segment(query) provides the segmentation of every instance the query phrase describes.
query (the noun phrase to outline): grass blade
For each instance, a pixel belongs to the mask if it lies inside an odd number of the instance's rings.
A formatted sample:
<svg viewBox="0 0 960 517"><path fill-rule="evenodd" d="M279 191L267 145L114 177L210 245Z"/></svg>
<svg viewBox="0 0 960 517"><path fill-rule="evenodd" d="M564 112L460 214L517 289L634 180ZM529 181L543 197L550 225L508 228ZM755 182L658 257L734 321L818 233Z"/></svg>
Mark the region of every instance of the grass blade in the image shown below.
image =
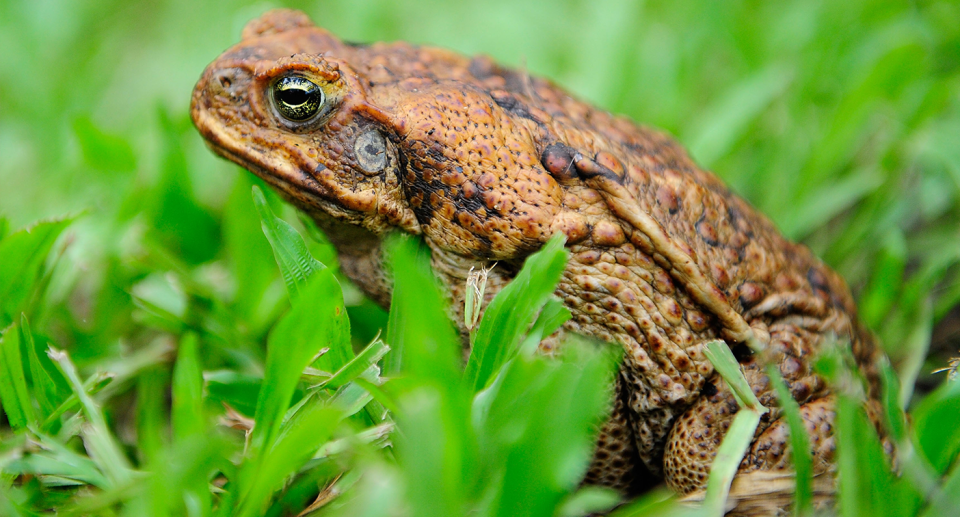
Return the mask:
<svg viewBox="0 0 960 517"><path fill-rule="evenodd" d="M796 484L794 504L794 516L812 515L812 457L810 443L798 403L794 399L789 389L781 377L779 369L776 365L771 364L766 368L768 376L773 386L789 430L789 435L791 447L791 456L794 467Z"/></svg>
<svg viewBox="0 0 960 517"><path fill-rule="evenodd" d="M736 359L725 342L718 340L708 342L703 352L727 384L731 389L740 407L747 407L755 410L763 414L766 410L757 398L744 376Z"/></svg>
<svg viewBox="0 0 960 517"><path fill-rule="evenodd" d="M838 502L839 514L844 517L870 515L875 517L904 515L909 513L900 511L899 503L901 496L894 483L881 445L874 428L864 412L858 399L842 393L838 398L836 424L838 483Z"/></svg>
<svg viewBox="0 0 960 517"><path fill-rule="evenodd" d="M593 451L596 426L611 403L610 385L616 369L618 355L612 347L599 347L581 340L569 340L564 343L560 359L519 356L511 360L494 382L500 384L488 414L476 432L488 473L503 472L499 495L494 501L493 510L500 516L532 516L552 514L568 494L575 490L585 473ZM483 478L496 477L484 473Z"/></svg>
<svg viewBox="0 0 960 517"><path fill-rule="evenodd" d="M350 346L349 324L343 304L341 289L331 270L323 269L314 274L302 289L291 310L276 326L269 336L265 375L258 397L255 415L255 426L251 439L251 445L255 455L264 453L272 447L302 371L313 362L318 352L325 347L331 350L317 361L339 367L349 361L336 364L329 356L336 354L341 360Z"/></svg>
<svg viewBox="0 0 960 517"><path fill-rule="evenodd" d="M41 273L50 250L62 231L73 221L74 217L66 217L38 223L9 235L0 242L0 326L6 327L25 307L33 293L36 282Z"/></svg>
<svg viewBox="0 0 960 517"><path fill-rule="evenodd" d="M960 421L960 382L946 382L924 399L912 412L917 449L932 465L937 476L941 476L952 466L960 454Z"/></svg>
<svg viewBox="0 0 960 517"><path fill-rule="evenodd" d="M130 480L130 466L119 445L110 432L99 406L86 391L78 376L76 368L65 351L58 351L51 348L48 354L59 365L64 376L69 382L74 394L78 397L85 417L88 423L83 427L84 442L88 449L91 457L109 481L114 488Z"/></svg>
<svg viewBox="0 0 960 517"><path fill-rule="evenodd" d="M69 394L65 381L50 361L46 355L40 356L29 323L25 314L21 314L21 320L20 329L28 356L33 386L33 392L37 400L43 418L50 416Z"/></svg>
<svg viewBox="0 0 960 517"><path fill-rule="evenodd" d="M703 507L707 515L718 516L723 516L725 512L725 503L734 477L744 456L752 441L761 416L759 412L749 408L742 408L736 415L721 443L711 467Z"/></svg>
<svg viewBox="0 0 960 517"><path fill-rule="evenodd" d="M475 391L483 390L502 365L518 353L521 337L529 328L552 295L564 269L568 255L563 246L564 238L562 234L556 234L539 251L529 256L520 272L489 304L480 323L464 375L465 383Z"/></svg>
<svg viewBox="0 0 960 517"><path fill-rule="evenodd" d="M201 367L197 353L198 339L196 333L189 333L181 340L178 350L178 356L173 375L172 386L172 401L171 416L174 440L184 440L192 436L202 435L207 427L204 416L203 406L202 377Z"/></svg>
<svg viewBox="0 0 960 517"><path fill-rule="evenodd" d="M264 505L275 491L282 485L284 479L308 461L329 438L340 421L343 414L338 410L316 403L307 405L301 412L298 421L277 440L263 457L259 464L249 463L244 466L247 472L244 495L239 503L235 517L245 517L253 515L262 515Z"/></svg>
<svg viewBox="0 0 960 517"><path fill-rule="evenodd" d="M752 441L761 416L768 411L759 401L750 387L729 347L723 341L715 340L706 345L704 352L708 359L733 393L740 408L723 439L711 467L703 507L707 515L722 516L732 481L749 446Z"/></svg>
<svg viewBox="0 0 960 517"><path fill-rule="evenodd" d="M399 235L392 237L387 246L394 283L394 287L387 330L384 340L394 352L388 355L384 367L386 375L392 375L400 371L425 379L430 377L448 386L460 380L461 350L460 340L445 310L445 304L434 275L429 264L429 255L418 239Z"/></svg>
<svg viewBox="0 0 960 517"><path fill-rule="evenodd" d="M30 398L21 356L20 337L20 332L17 326L11 325L0 332L0 398L11 425L15 429L21 429L35 422L34 409Z"/></svg>
<svg viewBox="0 0 960 517"><path fill-rule="evenodd" d="M352 381L363 373L369 368L374 365L390 351L390 347L378 338L373 341L366 347L362 351L328 379L312 387L315 388L331 388L336 389Z"/></svg>
<svg viewBox="0 0 960 517"><path fill-rule="evenodd" d="M43 451L28 455L6 466L5 471L10 473L31 474L42 476L61 476L72 480L104 489L109 488L110 483L104 476L96 463L87 457L74 451L60 443L60 440L41 434L36 437Z"/></svg>
<svg viewBox="0 0 960 517"><path fill-rule="evenodd" d="M252 186L254 204L260 216L262 229L271 246L291 299L297 298L307 281L313 274L327 267L312 257L301 235L285 221L275 216L267 203L262 191L256 186Z"/></svg>

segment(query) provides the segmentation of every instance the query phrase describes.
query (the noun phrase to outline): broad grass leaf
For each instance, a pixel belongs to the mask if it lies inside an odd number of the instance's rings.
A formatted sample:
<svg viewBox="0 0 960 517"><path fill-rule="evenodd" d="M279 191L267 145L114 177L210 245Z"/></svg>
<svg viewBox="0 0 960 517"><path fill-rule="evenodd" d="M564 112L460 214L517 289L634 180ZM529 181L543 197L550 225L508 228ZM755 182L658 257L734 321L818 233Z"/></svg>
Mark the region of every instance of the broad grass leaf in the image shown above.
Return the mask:
<svg viewBox="0 0 960 517"><path fill-rule="evenodd" d="M388 243L387 248L394 284L388 325L384 340L394 352L387 356L384 367L386 376L400 371L424 381L432 379L442 385L451 386L460 380L461 348L460 340L445 309L445 305L435 278L429 264L429 251L412 237L393 235Z"/></svg>
<svg viewBox="0 0 960 517"><path fill-rule="evenodd" d="M202 435L207 427L203 408L202 371L198 355L199 337L194 333L188 333L180 341L172 383L172 397L171 418L174 441L181 441L196 435Z"/></svg>
<svg viewBox="0 0 960 517"><path fill-rule="evenodd" d="M594 447L595 432L610 404L612 381L617 363L617 355L613 349L568 339L564 346L560 359L515 357L502 371L503 379L487 417L477 429L481 458L484 463L484 479L499 479L499 492L490 508L495 516L551 515L564 498L576 488L585 472Z"/></svg>
<svg viewBox="0 0 960 517"><path fill-rule="evenodd" d="M304 407L294 425L283 434L269 448L264 450L258 461L250 461L244 465L242 494L235 517L243 517L262 514L264 505L276 490L280 488L285 478L304 465L331 435L343 416L340 410L316 402Z"/></svg>
<svg viewBox="0 0 960 517"><path fill-rule="evenodd" d="M938 517L957 514L960 507L960 461L953 466L953 467L944 480L937 495L933 500L929 502L929 506L921 513L921 517Z"/></svg>
<svg viewBox="0 0 960 517"><path fill-rule="evenodd" d="M799 406L782 377L778 365L771 364L766 367L768 377L773 385L778 401L789 430L789 437L791 449L791 458L794 469L796 483L793 514L799 516L812 514L812 457L809 437L806 430Z"/></svg>
<svg viewBox="0 0 960 517"><path fill-rule="evenodd" d="M240 453L237 449L213 428L204 433L190 436L180 440L166 448L146 469L150 475L146 482L137 483L137 488L141 489L141 500L146 506L143 512L156 517L166 516L205 517L213 514L213 499L210 488L210 479L213 472L223 471L224 458Z"/></svg>
<svg viewBox="0 0 960 517"><path fill-rule="evenodd" d="M547 301L520 347L520 353L529 355L535 353L544 337L550 336L555 331L561 327L565 322L571 319L572 315L570 311L559 298L551 297Z"/></svg>
<svg viewBox="0 0 960 517"><path fill-rule="evenodd" d="M906 515L901 509L901 493L894 490L894 481L874 426L867 417L859 401L853 397L841 394L838 398L835 423L837 447L838 489L838 504L839 514L844 517L870 515L876 517Z"/></svg>
<svg viewBox="0 0 960 517"><path fill-rule="evenodd" d="M224 210L223 223L224 248L230 259L229 266L236 283L236 290L232 300L232 306L244 323L256 336L266 332L264 328L284 305L284 290L277 281L278 276L277 263L268 240L262 232L252 231L261 221L250 195L253 186L263 182L251 174L238 174Z"/></svg>
<svg viewBox="0 0 960 517"><path fill-rule="evenodd" d="M0 328L9 325L23 311L33 295L37 281L42 273L46 259L54 243L65 228L73 221L74 217L66 217L37 223L6 236L0 243Z"/></svg>
<svg viewBox="0 0 960 517"><path fill-rule="evenodd" d="M414 515L463 515L467 513L465 506L471 479L477 474L470 470L473 463L469 457L474 444L469 426L464 426L463 415L450 405L458 402L450 400L451 394L445 392L445 387L431 383L424 383L414 388L409 388L400 398L401 411L396 415L399 428L404 430L395 438L397 459L406 483L406 501Z"/></svg>
<svg viewBox="0 0 960 517"><path fill-rule="evenodd" d="M22 429L35 422L35 413L29 393L21 355L20 336L19 328L13 324L0 331L0 400L11 426L15 429Z"/></svg>
<svg viewBox="0 0 960 517"><path fill-rule="evenodd" d="M326 509L307 515L330 515L342 517L381 517L392 514L407 504L403 491L403 477L399 475L395 469L381 463L375 463L366 467L363 474L352 490L352 497L343 498L343 506Z"/></svg>
<svg viewBox="0 0 960 517"><path fill-rule="evenodd" d="M518 274L489 304L480 323L467 364L464 376L466 384L476 391L483 389L491 380L501 366L518 353L521 337L525 334L553 293L565 266L568 254L563 246L564 238L562 234L556 234L539 251L529 256Z"/></svg>
<svg viewBox="0 0 960 517"><path fill-rule="evenodd" d="M324 268L311 276L303 286L289 313L277 324L269 335L264 380L258 396L254 431L251 437L251 446L256 455L265 453L273 444L303 370L312 364L318 368L332 372L347 363L351 357L349 322L346 317L340 287L331 270ZM324 348L329 348L328 352L318 359L313 359Z"/></svg>
<svg viewBox="0 0 960 517"><path fill-rule="evenodd" d="M164 444L169 441L168 436L167 403L165 395L170 381L169 371L164 368L152 368L138 375L136 384L137 390L136 416L137 420L137 442L141 456L145 462L153 464L162 463L162 456L164 452Z"/></svg>
<svg viewBox="0 0 960 517"><path fill-rule="evenodd" d="M44 419L51 415L56 409L71 393L65 379L46 354L42 350L38 350L38 343L35 339L28 321L26 315L21 314L20 332L24 342L24 347L27 353L33 389L32 392L37 400L41 414L39 418Z"/></svg>
<svg viewBox="0 0 960 517"><path fill-rule="evenodd" d="M929 461L938 475L943 475L952 466L957 464L960 453L960 388L960 382L953 381L944 383L919 403L916 409L912 411L913 425L917 450Z"/></svg>
<svg viewBox="0 0 960 517"><path fill-rule="evenodd" d="M387 374L400 376L383 387L395 398L397 427L405 430L395 436L397 459L404 479L417 481L406 483L406 500L415 515L460 515L464 513L473 480L476 449L472 430L469 425L469 393L461 385L461 342L445 309L445 305L429 263L429 251L416 239L400 235L391 237L387 247L394 283L388 327L384 340L394 351L386 357Z"/></svg>
<svg viewBox="0 0 960 517"><path fill-rule="evenodd" d="M263 193L258 186L253 186L252 190L253 194L254 205L259 214L263 231L272 248L277 263L291 299L296 299L310 277L317 272L326 269L325 265L313 258L299 233L285 221L275 216L267 203Z"/></svg>

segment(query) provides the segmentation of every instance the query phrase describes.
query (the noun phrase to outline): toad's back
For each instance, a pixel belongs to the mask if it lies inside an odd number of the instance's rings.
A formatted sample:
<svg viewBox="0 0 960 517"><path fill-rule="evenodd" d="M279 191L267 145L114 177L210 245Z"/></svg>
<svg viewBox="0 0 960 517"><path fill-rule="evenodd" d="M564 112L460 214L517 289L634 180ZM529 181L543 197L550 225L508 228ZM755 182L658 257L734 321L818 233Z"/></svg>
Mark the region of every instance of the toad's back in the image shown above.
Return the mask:
<svg viewBox="0 0 960 517"><path fill-rule="evenodd" d="M433 268L446 286L455 307L462 307L463 282L470 267L493 265L488 299L508 282L524 259L555 233L564 233L571 256L556 294L574 314L564 329L621 344L625 351L612 415L602 431L588 479L629 491L639 479L663 477L676 491L689 492L703 487L711 460L737 406L702 352L705 342L722 337L733 348L764 350L763 354L740 354L747 378L771 413L765 416L740 471L785 469L785 428L760 361L778 363L814 438L817 472L831 469L833 398L821 379L812 373L809 362L827 335L850 341L855 356L871 379L876 352L872 340L857 322L854 303L843 281L804 247L785 240L771 223L709 173L700 170L670 138L587 105L548 82L500 67L486 57L470 59L448 51L400 43L364 45L344 44L296 11L273 11L246 26L242 41L208 67L193 93L192 116L198 128L216 152L258 174L300 208L313 216L337 246L344 271L375 299L388 304L390 287L380 268L380 238L393 229L421 235L433 251ZM548 350L557 339L547 339L541 347Z"/></svg>

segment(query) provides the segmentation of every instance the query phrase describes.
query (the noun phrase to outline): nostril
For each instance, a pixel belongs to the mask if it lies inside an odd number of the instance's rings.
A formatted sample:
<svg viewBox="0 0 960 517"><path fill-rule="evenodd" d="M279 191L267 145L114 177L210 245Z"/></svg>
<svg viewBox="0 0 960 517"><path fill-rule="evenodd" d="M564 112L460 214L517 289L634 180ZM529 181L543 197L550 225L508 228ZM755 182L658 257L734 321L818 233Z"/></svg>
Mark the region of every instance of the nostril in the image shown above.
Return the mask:
<svg viewBox="0 0 960 517"><path fill-rule="evenodd" d="M242 70L235 68L225 68L214 73L208 84L210 89L214 95L220 95L229 97L234 100L238 99L244 95L245 85L249 83L249 75Z"/></svg>

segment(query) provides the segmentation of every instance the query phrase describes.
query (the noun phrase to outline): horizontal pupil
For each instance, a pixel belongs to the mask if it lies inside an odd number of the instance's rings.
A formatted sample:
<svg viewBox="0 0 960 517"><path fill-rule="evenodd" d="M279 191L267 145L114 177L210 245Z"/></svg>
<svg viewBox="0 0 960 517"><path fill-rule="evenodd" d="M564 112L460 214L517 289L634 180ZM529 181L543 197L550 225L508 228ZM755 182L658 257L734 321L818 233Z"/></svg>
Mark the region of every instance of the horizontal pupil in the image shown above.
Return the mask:
<svg viewBox="0 0 960 517"><path fill-rule="evenodd" d="M309 95L302 90L286 90L281 93L281 100L285 103L293 106L297 106L303 104L308 101Z"/></svg>
<svg viewBox="0 0 960 517"><path fill-rule="evenodd" d="M322 90L314 83L304 78L295 76L283 78L273 85L273 98L276 108L281 116L292 121L304 121L315 115L324 102L324 95Z"/></svg>

